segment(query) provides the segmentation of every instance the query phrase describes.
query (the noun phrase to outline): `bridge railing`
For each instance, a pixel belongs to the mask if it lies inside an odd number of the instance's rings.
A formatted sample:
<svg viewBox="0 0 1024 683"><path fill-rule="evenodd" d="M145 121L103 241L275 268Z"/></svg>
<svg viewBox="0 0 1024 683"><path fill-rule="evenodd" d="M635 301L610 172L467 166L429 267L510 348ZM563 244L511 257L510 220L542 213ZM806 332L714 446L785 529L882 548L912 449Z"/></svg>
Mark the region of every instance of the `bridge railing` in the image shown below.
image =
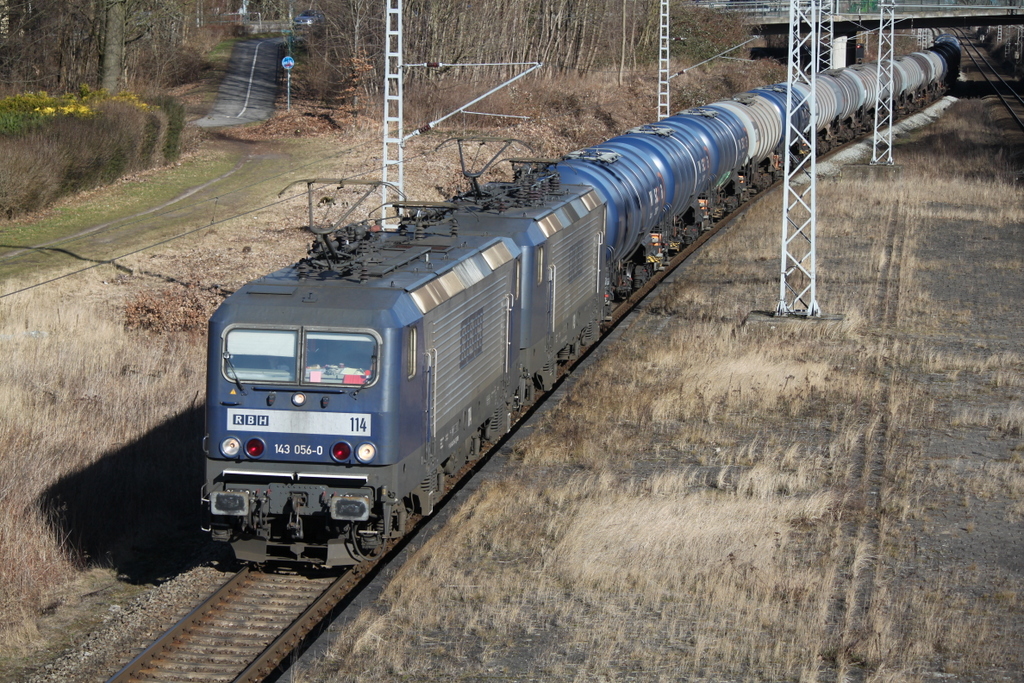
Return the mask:
<svg viewBox="0 0 1024 683"><path fill-rule="evenodd" d="M895 0L897 14L917 14L930 11L943 11L955 8L966 8L1008 10L1020 9L1024 4L1024 0L930 0L926 2L919 0ZM786 0L696 0L695 4L709 8L747 13L752 15L773 16L788 14L790 3ZM835 14L874 14L879 12L879 0L839 0L833 4Z"/></svg>

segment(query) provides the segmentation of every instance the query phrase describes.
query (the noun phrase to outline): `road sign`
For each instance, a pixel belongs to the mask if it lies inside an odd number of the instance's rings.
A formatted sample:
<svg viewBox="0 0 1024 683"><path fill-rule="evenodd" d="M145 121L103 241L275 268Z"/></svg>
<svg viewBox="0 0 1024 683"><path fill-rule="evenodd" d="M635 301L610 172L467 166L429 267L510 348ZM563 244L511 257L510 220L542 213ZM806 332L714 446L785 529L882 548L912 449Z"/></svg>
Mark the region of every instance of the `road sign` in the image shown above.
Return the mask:
<svg viewBox="0 0 1024 683"><path fill-rule="evenodd" d="M288 70L292 69L295 65L295 60L290 56L286 56L281 60L281 65L284 69Z"/></svg>

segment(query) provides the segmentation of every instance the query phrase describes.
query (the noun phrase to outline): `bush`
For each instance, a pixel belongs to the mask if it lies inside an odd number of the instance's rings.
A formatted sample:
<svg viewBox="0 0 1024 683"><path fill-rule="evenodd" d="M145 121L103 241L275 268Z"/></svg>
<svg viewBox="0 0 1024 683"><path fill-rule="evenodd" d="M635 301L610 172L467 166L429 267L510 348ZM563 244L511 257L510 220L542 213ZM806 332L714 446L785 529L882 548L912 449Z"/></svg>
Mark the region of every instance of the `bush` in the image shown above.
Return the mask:
<svg viewBox="0 0 1024 683"><path fill-rule="evenodd" d="M163 159L165 163L170 163L178 159L181 153L182 137L186 122L186 115L185 108L181 102L170 96L162 96L154 99L152 103L159 108L167 116L167 128L163 148Z"/></svg>
<svg viewBox="0 0 1024 683"><path fill-rule="evenodd" d="M62 164L54 145L35 146L23 144L10 138L0 137L0 156L4 161L0 166L0 213L9 218L19 214L36 210L58 198L61 182L60 171Z"/></svg>
<svg viewBox="0 0 1024 683"><path fill-rule="evenodd" d="M114 97L83 87L78 94L55 98L43 93L30 93L0 100L0 141L0 157L5 161L0 167L0 214L9 218L42 208L62 196L114 181L125 175L177 159L185 120L183 106L171 97L161 98L157 107L146 104L130 93L122 93Z"/></svg>
<svg viewBox="0 0 1024 683"><path fill-rule="evenodd" d="M36 128L43 124L44 120L43 117L32 112L0 112L0 135L13 135L22 133Z"/></svg>
<svg viewBox="0 0 1024 683"><path fill-rule="evenodd" d="M152 293L148 292L141 293L125 307L125 328L129 330L142 330L159 333L178 331L205 332L209 318L222 300L221 294L188 284L184 289L174 288Z"/></svg>

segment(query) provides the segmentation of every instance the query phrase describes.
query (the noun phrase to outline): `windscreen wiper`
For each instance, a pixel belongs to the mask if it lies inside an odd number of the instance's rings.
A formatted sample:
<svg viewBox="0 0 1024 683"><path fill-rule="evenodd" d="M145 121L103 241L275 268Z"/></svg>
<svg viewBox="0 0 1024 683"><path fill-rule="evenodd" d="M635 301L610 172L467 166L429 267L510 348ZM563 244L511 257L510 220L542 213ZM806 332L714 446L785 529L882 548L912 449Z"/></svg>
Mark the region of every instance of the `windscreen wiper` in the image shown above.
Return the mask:
<svg viewBox="0 0 1024 683"><path fill-rule="evenodd" d="M247 395L247 394L238 378L238 374L232 362L230 353L224 352L223 357L229 367L230 373L229 377L233 380L242 395Z"/></svg>

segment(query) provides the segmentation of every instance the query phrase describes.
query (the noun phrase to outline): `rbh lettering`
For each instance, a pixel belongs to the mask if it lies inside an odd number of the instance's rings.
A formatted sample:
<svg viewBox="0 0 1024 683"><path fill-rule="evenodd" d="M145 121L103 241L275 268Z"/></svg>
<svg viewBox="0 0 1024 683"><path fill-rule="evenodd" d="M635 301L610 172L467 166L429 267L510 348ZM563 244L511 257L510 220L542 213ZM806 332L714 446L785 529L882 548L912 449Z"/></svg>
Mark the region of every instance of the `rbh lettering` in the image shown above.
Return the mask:
<svg viewBox="0 0 1024 683"><path fill-rule="evenodd" d="M233 415L232 424L236 426L259 426L264 427L269 426L269 416L265 415L246 415L236 414Z"/></svg>

